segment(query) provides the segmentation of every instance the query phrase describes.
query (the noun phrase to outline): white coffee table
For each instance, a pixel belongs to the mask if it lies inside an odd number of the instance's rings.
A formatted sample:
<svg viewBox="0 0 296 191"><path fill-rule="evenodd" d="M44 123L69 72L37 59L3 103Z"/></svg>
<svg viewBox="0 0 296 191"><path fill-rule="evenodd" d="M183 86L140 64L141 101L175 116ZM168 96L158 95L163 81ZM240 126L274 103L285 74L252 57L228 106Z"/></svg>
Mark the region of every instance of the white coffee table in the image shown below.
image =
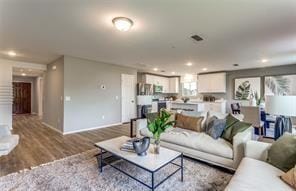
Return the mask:
<svg viewBox="0 0 296 191"><path fill-rule="evenodd" d="M120 150L121 145L131 138L125 136L121 136L116 138L96 143L95 145L100 149L102 154L97 155L99 166L100 173L104 172L103 171L103 164L109 165L128 176L144 185L153 190L169 178L179 171L181 171L181 181L183 181L183 154L179 152L175 151L162 147L160 149L160 154L154 154L152 146L151 145L149 149L146 156L139 156L135 153L123 151ZM118 157L120 159L128 162L150 173L151 173L151 186L134 177L127 172L126 172L105 160L103 156L104 153L109 153L114 156ZM172 164L178 167L177 169L157 184L155 184L154 179L155 173L164 167L169 164ZM175 160L181 158L181 164L174 163Z"/></svg>

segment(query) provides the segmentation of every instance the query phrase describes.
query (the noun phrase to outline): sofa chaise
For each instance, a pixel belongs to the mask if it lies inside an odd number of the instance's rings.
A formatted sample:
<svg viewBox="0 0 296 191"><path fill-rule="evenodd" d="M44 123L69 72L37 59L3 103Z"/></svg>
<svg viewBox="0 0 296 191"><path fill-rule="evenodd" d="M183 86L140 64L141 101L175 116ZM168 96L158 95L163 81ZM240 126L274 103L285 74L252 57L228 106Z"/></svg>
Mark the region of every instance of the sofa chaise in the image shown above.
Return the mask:
<svg viewBox="0 0 296 191"><path fill-rule="evenodd" d="M274 191L293 191L293 188L289 186L283 181L282 181L279 176L285 173L284 172L266 162L267 158L267 152L271 145L270 143L266 143L255 141L249 141L246 143L245 156L239 166L227 187L226 187L225 191Z"/></svg>

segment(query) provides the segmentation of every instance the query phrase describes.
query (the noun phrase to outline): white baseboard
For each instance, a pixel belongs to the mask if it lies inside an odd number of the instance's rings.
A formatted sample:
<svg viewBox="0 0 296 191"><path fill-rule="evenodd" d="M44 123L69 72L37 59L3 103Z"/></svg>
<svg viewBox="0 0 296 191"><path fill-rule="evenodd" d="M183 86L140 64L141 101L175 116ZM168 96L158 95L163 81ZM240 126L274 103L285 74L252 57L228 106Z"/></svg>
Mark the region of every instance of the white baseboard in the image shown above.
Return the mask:
<svg viewBox="0 0 296 191"><path fill-rule="evenodd" d="M122 123L120 122L118 123L111 124L99 126L98 127L94 127L83 129L71 131L65 132L63 132L63 135L71 134L81 132L87 131L94 130L98 129L103 128L114 126L122 125Z"/></svg>
<svg viewBox="0 0 296 191"><path fill-rule="evenodd" d="M56 128L44 122L42 122L42 124L51 129L61 134L63 134L63 132Z"/></svg>

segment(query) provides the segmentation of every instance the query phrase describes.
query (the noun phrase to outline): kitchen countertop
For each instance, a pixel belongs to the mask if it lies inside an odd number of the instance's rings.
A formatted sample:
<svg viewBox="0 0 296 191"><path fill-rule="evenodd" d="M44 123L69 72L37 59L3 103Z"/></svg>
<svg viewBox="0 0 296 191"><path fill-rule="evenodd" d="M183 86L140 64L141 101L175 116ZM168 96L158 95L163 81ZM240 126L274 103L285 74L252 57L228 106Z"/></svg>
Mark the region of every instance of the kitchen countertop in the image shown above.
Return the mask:
<svg viewBox="0 0 296 191"><path fill-rule="evenodd" d="M218 100L214 102L197 101L189 101L186 103L185 103L182 101L171 101L171 103L178 104L184 104L193 105L207 103L223 103L227 101L225 100Z"/></svg>

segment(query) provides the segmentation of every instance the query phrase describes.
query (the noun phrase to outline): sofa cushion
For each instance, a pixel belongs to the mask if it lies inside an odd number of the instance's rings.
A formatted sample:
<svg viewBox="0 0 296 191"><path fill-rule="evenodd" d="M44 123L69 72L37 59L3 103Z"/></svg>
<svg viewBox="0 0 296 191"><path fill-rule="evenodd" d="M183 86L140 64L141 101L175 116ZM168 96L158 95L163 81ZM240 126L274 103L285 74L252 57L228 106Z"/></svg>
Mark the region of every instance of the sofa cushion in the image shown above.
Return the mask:
<svg viewBox="0 0 296 191"><path fill-rule="evenodd" d="M214 119L210 121L206 128L206 133L212 137L212 138L217 139L221 136L224 130L226 122L226 119L217 119L215 116L211 118L215 118Z"/></svg>
<svg viewBox="0 0 296 191"><path fill-rule="evenodd" d="M201 112L197 115L205 118L202 120L201 127L202 131L205 131L208 121L208 119L214 116L218 118L219 119L225 119L227 115L227 114L222 113L218 112L209 111L205 112Z"/></svg>
<svg viewBox="0 0 296 191"><path fill-rule="evenodd" d="M0 138L0 151L9 150L10 150L17 145L19 140L19 136L17 135L8 135L10 136L5 136Z"/></svg>
<svg viewBox="0 0 296 191"><path fill-rule="evenodd" d="M239 122L239 120L230 114L226 117L226 125L224 131L222 135L222 139L223 138L226 140L230 141L231 139L232 125L238 122Z"/></svg>
<svg viewBox="0 0 296 191"><path fill-rule="evenodd" d="M279 138L276 142L274 142L268 151L268 157L267 161L271 164L280 169L286 172L288 171L296 165L296 137L295 135L287 134L285 133L284 135Z"/></svg>
<svg viewBox="0 0 296 191"><path fill-rule="evenodd" d="M229 140L232 144L233 138L234 136L239 133L244 131L250 127L252 126L252 124L244 122L239 121L235 123L231 126L231 133L230 140Z"/></svg>
<svg viewBox="0 0 296 191"><path fill-rule="evenodd" d="M189 130L176 127L177 128L171 128L166 131L166 132L161 134L161 141L164 141L170 143L175 144L193 149L222 157L232 159L233 157L233 152L232 145L228 142L223 139L219 138L216 140L211 137L205 133L203 132L196 132ZM141 135L146 136L151 136L152 135L146 127L145 129L141 129Z"/></svg>
<svg viewBox="0 0 296 191"><path fill-rule="evenodd" d="M269 191L273 190L278 191L293 191L293 189L281 180L279 176L283 174L283 171L265 162L250 158L244 158L241 162L235 174L226 188L225 191Z"/></svg>
<svg viewBox="0 0 296 191"><path fill-rule="evenodd" d="M188 116L180 114L176 114L176 122L175 126L181 128L190 130L198 132L201 132L201 123L203 119L203 117L198 117Z"/></svg>

